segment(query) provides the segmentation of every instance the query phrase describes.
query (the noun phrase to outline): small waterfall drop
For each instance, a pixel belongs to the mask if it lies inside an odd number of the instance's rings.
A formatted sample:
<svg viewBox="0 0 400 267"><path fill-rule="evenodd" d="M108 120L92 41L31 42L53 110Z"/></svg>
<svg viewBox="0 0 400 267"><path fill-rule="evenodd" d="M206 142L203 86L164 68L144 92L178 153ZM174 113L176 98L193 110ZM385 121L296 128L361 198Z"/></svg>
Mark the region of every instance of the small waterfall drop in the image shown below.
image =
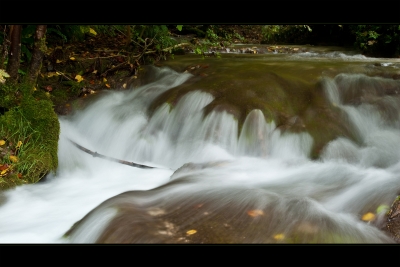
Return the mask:
<svg viewBox="0 0 400 267"><path fill-rule="evenodd" d="M332 107L340 110L356 137L354 141L341 136L328 143L322 150L320 160L310 160L310 154L315 141L307 131L296 133L281 130L274 121L267 121L261 109L250 110L241 127L236 117L225 111L212 110L206 114L204 109L216 99L212 94L195 88L174 101L165 100L150 116L149 105L167 91L183 84L194 76L187 73L178 73L168 68L155 68L154 81L138 88L124 91L106 92L84 109L70 116L60 117L61 133L59 143L59 169L56 175L49 175L46 181L33 185L22 186L3 193L4 201L0 207L0 243L92 243L96 242L137 243L389 243L394 241L378 228L384 217L376 208L389 205L400 189L400 138L399 132L400 104L396 90L400 89L398 81L358 74L340 74L332 78L324 77L322 82L326 95ZM152 169L135 168L91 156L72 145L68 139L75 141L85 148L103 155L156 167ZM377 219L369 224L360 218L369 212L376 214Z"/></svg>

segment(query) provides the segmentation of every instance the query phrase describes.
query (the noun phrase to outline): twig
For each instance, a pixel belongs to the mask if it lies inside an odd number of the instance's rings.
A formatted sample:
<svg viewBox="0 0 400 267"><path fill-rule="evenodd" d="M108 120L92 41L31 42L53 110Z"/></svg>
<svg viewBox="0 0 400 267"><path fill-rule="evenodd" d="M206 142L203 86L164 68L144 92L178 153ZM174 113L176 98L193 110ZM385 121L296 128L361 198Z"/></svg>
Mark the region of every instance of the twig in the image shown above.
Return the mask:
<svg viewBox="0 0 400 267"><path fill-rule="evenodd" d="M106 76L108 72L111 72L116 70L122 67L124 65L129 63L126 62L124 62L108 70L101 74L101 76L105 76L104 77Z"/></svg>
<svg viewBox="0 0 400 267"><path fill-rule="evenodd" d="M188 43L182 43L169 47L163 49L160 51L166 52L175 48L186 45L191 45ZM143 54L149 54L158 52L159 51L151 50L149 51L147 51Z"/></svg>
<svg viewBox="0 0 400 267"><path fill-rule="evenodd" d="M72 81L73 79L69 77L63 73L59 71L56 71L56 73L61 75L68 80Z"/></svg>
<svg viewBox="0 0 400 267"><path fill-rule="evenodd" d="M92 51L99 52L112 52L121 51L119 50L108 50L100 49L96 49Z"/></svg>
<svg viewBox="0 0 400 267"><path fill-rule="evenodd" d="M115 56L102 57L88 58L80 59L83 60L87 60L85 59L91 60L98 59L98 58L102 59L116 57L127 57L129 56L121 55L113 55Z"/></svg>
<svg viewBox="0 0 400 267"><path fill-rule="evenodd" d="M68 139L74 146L83 151L93 156L93 157L97 157L120 163L126 165L139 168L146 169L151 169L156 167L154 167L148 166L131 162L110 157L97 153L85 148L69 139Z"/></svg>

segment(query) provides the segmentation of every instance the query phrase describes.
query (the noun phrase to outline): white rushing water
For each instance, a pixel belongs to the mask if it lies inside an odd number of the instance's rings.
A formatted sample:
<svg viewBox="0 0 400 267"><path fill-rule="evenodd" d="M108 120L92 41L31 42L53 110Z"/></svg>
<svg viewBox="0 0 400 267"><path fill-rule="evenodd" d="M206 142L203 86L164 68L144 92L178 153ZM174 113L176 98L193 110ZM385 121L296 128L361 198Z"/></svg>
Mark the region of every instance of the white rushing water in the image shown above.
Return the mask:
<svg viewBox="0 0 400 267"><path fill-rule="evenodd" d="M170 197L195 195L206 190L218 203L235 195L238 207L247 201L254 201L259 194L258 205L272 205L270 199L275 199L276 209L285 213L285 219L292 222L306 218L329 218L337 231L351 237L348 242L392 242L389 238L376 228L360 220L361 216L367 212L374 212L379 205L389 205L400 188L400 152L399 99L388 95L385 99L386 110L379 110L373 104L349 105L340 93L344 86L368 78L343 73L334 79L326 79L324 84L327 96L333 104L344 111L360 140L357 144L344 138L338 138L325 147L320 162L308 159L314 139L307 133L297 134L282 133L273 122L267 123L261 110L253 110L246 119L239 135L238 122L230 113L213 111L204 119L202 109L214 99L210 94L199 91L191 92L182 97L173 109L167 103L159 107L150 118L146 108L157 96L169 89L185 82L191 75L186 73L180 74L166 68L158 70L157 81L134 90L108 92L85 109L67 117L60 117L61 131L59 143L59 168L56 175L50 175L45 182L21 186L5 192L2 197L4 203L0 205L0 243L44 243L95 242L101 229L115 214L106 210L91 222L99 227L96 231L80 230L73 239L62 238L72 225L104 201L120 193L132 190L148 190L167 183L176 169L189 162L197 163L227 162L217 166L184 172L183 175L197 177L192 186L177 187L170 192ZM83 152L71 144L68 138L88 149L107 156L157 167L153 169L139 169L94 157ZM230 194L232 186L237 190L256 190L257 194L250 196L242 192ZM386 81L382 78L373 78L370 82L378 84ZM291 209L290 200L296 200L296 212ZM309 226L302 224L301 228L313 233ZM320 228L325 230L330 227L321 223ZM289 229L294 226L288 223L284 226ZM177 173L172 179L180 178Z"/></svg>

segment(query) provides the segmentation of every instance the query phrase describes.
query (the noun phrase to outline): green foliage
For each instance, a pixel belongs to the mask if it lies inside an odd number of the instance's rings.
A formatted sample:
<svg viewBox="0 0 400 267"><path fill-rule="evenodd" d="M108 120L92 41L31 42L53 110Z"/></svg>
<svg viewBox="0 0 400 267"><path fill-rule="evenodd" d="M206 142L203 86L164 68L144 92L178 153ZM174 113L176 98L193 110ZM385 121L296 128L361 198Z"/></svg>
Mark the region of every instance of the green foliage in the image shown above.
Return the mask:
<svg viewBox="0 0 400 267"><path fill-rule="evenodd" d="M136 25L139 26L135 28L134 37L138 43L147 44L149 43L149 41L153 40L155 49L159 51L165 48L167 48L176 44L176 40L175 42L169 35L169 31L166 25ZM145 41L147 37L148 41Z"/></svg>
<svg viewBox="0 0 400 267"><path fill-rule="evenodd" d="M46 32L48 36L55 35L61 38L62 42L67 42L67 38L61 31L61 29L59 25L49 25Z"/></svg>
<svg viewBox="0 0 400 267"><path fill-rule="evenodd" d="M18 104L18 96L20 93L20 91L13 85L6 83L2 84L0 84L0 107L11 108Z"/></svg>
<svg viewBox="0 0 400 267"><path fill-rule="evenodd" d="M213 27L212 26L208 28L206 32L206 38L212 43L218 42L220 38L214 31Z"/></svg>
<svg viewBox="0 0 400 267"><path fill-rule="evenodd" d="M0 83L3 84L4 84L6 80L5 79L5 78L9 78L10 76L4 69L0 69Z"/></svg>
<svg viewBox="0 0 400 267"><path fill-rule="evenodd" d="M70 41L83 41L86 35L91 33L90 32L90 28L95 26L87 25L48 25L47 30L47 38L50 40L57 40L61 39L60 41L64 43ZM104 32L108 32L104 29L103 28Z"/></svg>
<svg viewBox="0 0 400 267"><path fill-rule="evenodd" d="M183 31L182 30L183 25L177 25L176 27L179 31Z"/></svg>
<svg viewBox="0 0 400 267"><path fill-rule="evenodd" d="M13 163L13 172L22 174L22 178L16 177L5 177L0 179L0 188L5 189L23 183L34 183L40 180L46 173L57 170L58 162L57 152L58 148L58 141L60 129L58 118L53 109L51 101L47 100L38 100L32 97L29 93L29 86L24 86L27 88L9 88L8 91L13 92L20 92L23 96L19 104L12 107L4 115L0 116L0 138L12 144L17 144L20 140L23 144L18 152L18 162ZM2 157L0 163L6 163L10 164L8 157ZM4 92L4 86L1 91Z"/></svg>
<svg viewBox="0 0 400 267"><path fill-rule="evenodd" d="M69 80L67 81L63 81L62 83L66 85L70 86L69 90L71 94L71 95L78 96L80 93L83 86L84 88L84 84L78 82L73 80Z"/></svg>
<svg viewBox="0 0 400 267"><path fill-rule="evenodd" d="M355 47L361 50L365 54L371 56L395 57L400 55L400 25L351 25L352 34L354 34L356 38L355 43Z"/></svg>
<svg viewBox="0 0 400 267"><path fill-rule="evenodd" d="M114 37L118 34L124 34L125 30L125 29L127 25L92 25L91 27L99 34L107 36ZM135 25L130 25L131 29L135 29Z"/></svg>
<svg viewBox="0 0 400 267"><path fill-rule="evenodd" d="M308 25L265 25L262 29L262 38L264 43L300 43L298 44L304 43L306 39L309 39L312 28Z"/></svg>

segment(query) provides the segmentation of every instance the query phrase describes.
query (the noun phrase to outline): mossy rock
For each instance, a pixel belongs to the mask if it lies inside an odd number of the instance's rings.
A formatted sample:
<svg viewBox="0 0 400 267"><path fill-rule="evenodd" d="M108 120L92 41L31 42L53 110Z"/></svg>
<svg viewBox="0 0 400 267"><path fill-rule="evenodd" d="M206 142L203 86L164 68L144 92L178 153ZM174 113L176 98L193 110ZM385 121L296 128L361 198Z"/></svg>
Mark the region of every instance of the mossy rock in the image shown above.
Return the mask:
<svg viewBox="0 0 400 267"><path fill-rule="evenodd" d="M54 111L50 100L38 100L29 95L22 98L20 105L11 109L0 117L0 131L1 137L12 144L16 144L21 141L22 145L18 152L15 148L15 153L17 153L18 161L11 163L13 167L9 175L0 178L0 189L5 189L13 187L17 185L37 182L48 173L57 169L58 165L58 143L60 128L58 118ZM8 160L4 157L0 159L3 163Z"/></svg>

